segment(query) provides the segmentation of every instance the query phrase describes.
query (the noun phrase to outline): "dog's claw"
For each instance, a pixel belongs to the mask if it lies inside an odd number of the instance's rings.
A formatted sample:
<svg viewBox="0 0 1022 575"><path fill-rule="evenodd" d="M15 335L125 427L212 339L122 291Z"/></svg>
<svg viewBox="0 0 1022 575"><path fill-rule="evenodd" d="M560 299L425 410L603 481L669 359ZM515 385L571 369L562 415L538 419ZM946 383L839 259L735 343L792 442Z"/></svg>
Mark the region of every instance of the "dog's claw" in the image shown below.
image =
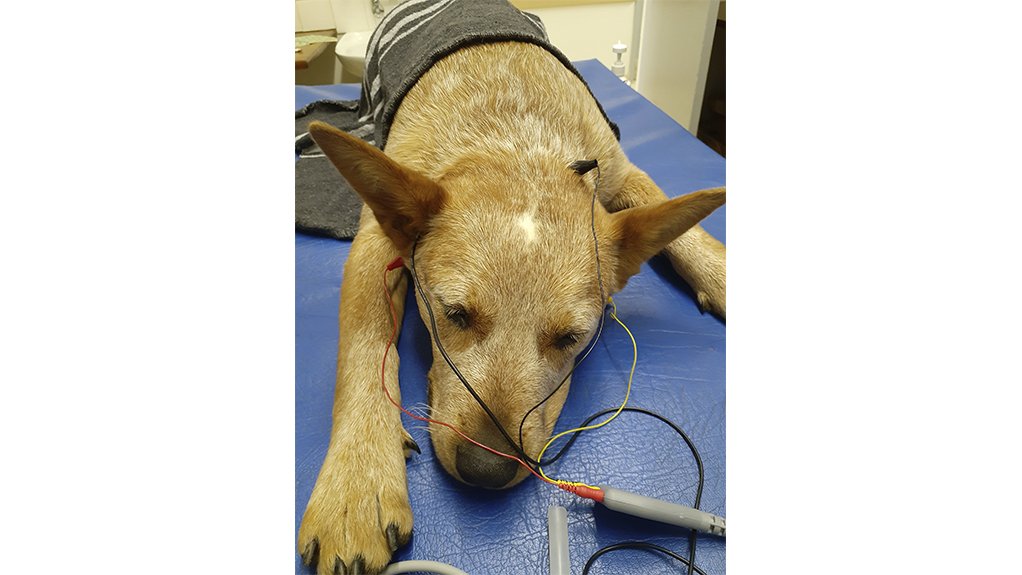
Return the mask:
<svg viewBox="0 0 1022 575"><path fill-rule="evenodd" d="M421 455L421 450L417 443L411 437L405 438L404 446L406 449L410 449L415 451L416 453Z"/></svg>
<svg viewBox="0 0 1022 575"><path fill-rule="evenodd" d="M358 439L375 448L368 451L369 460L360 464L375 469L379 481L369 485L361 478L344 472L357 466L349 455L360 450L349 449L349 439L355 434L346 429L334 429L334 435L342 444L324 458L323 470L311 495L300 527L295 559L301 559L316 566L318 575L377 575L385 568L396 548L411 537L413 522L404 474L405 460L398 455L405 440L400 424L378 429L376 436ZM318 563L311 558L318 547ZM317 539L315 548L310 542ZM369 500L376 505L365 505Z"/></svg>
<svg viewBox="0 0 1022 575"><path fill-rule="evenodd" d="M710 298L706 293L700 292L697 295L697 303L701 314L705 315L710 309Z"/></svg>
<svg viewBox="0 0 1022 575"><path fill-rule="evenodd" d="M314 565L318 558L318 539L313 538L307 545L301 556L302 560L305 565Z"/></svg>
<svg viewBox="0 0 1022 575"><path fill-rule="evenodd" d="M390 524L386 530L387 537L389 546L392 553L396 551L398 547L397 526L394 524Z"/></svg>
<svg viewBox="0 0 1022 575"><path fill-rule="evenodd" d="M411 450L421 455L421 450L417 443L408 432L408 431L402 428L403 446L406 451L406 457L410 456L407 450Z"/></svg>

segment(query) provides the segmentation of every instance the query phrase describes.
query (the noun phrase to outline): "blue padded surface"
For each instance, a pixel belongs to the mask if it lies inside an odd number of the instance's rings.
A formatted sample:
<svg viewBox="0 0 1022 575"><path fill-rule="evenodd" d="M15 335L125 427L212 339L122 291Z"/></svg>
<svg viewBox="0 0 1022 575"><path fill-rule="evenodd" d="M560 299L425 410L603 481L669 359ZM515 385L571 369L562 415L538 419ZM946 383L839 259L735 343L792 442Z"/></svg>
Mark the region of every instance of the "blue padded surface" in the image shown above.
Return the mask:
<svg viewBox="0 0 1022 575"><path fill-rule="evenodd" d="M511 490L495 492L466 487L449 477L435 460L428 435L419 423L402 415L406 427L423 450L408 461L409 490L415 521L412 541L396 553L395 560L418 559L448 562L473 575L548 574L546 515L549 504L567 507L572 573L578 574L590 555L603 546L627 540L651 541L687 556L687 531L620 515L530 478ZM695 441L706 467L702 509L725 516L725 325L711 315L701 315L690 292L661 255L643 267L616 298L619 314L636 336L640 355L630 404L659 412L678 423ZM330 431L338 330L337 318L342 271L351 243L296 234L296 398L295 535L326 451ZM627 411L605 428L583 434L569 453L547 472L553 476L609 485L690 505L697 486L696 466L682 440L660 421ZM725 161L656 107L619 80L595 59L576 64L609 115L621 127L621 143L628 156L671 197L725 183ZM576 374L557 430L571 428L595 411L620 404L632 355L626 334L610 321L600 343ZM425 375L432 360L428 337L409 292L400 344L400 386L405 404L426 402ZM619 551L600 557L591 573L680 573L679 562L643 551ZM296 86L296 109L318 99L358 99L358 85ZM696 563L711 575L725 572L725 542L719 538L699 536ZM703 221L704 229L724 241L726 211L723 207ZM296 554L296 573L312 573Z"/></svg>

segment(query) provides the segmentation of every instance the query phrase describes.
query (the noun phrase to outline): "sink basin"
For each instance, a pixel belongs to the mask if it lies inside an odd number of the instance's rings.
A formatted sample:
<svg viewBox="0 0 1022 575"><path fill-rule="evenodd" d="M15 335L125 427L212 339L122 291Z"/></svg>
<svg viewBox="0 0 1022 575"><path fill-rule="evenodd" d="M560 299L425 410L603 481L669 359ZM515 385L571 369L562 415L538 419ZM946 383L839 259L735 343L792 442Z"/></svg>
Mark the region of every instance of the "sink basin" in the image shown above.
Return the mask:
<svg viewBox="0 0 1022 575"><path fill-rule="evenodd" d="M346 32L338 41L335 48L335 52L342 65L342 72L345 76L356 77L360 80L364 74L365 56L369 41L372 35L372 31Z"/></svg>

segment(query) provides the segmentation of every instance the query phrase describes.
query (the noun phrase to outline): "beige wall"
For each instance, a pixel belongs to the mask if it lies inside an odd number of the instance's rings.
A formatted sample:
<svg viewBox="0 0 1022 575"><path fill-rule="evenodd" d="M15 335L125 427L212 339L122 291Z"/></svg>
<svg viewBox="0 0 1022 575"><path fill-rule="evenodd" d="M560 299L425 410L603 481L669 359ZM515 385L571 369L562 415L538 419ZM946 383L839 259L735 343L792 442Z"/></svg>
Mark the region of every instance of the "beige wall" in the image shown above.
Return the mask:
<svg viewBox="0 0 1022 575"><path fill-rule="evenodd" d="M512 2L526 6L524 10L540 17L544 24L552 43L571 60L579 60L596 58L609 68L617 57L611 50L611 46L619 41L628 45L632 51L634 1L596 3L588 2L581 4L554 0L550 2ZM541 8L528 6L537 4L572 4ZM627 63L630 55L626 54L622 60Z"/></svg>
<svg viewBox="0 0 1022 575"><path fill-rule="evenodd" d="M334 10L330 0L295 0L295 31L300 32L330 30L336 30ZM331 44L327 51L314 60L308 69L295 71L295 83L303 85L318 85L339 83L341 70L334 52L334 45Z"/></svg>
<svg viewBox="0 0 1022 575"><path fill-rule="evenodd" d="M333 6L331 4L330 0L295 0L295 31L307 31L336 29L336 23ZM366 0L366 6L370 2Z"/></svg>
<svg viewBox="0 0 1022 575"><path fill-rule="evenodd" d="M623 59L627 66L626 75L636 89L693 133L698 124L715 21L719 13L723 15L723 4L717 0L567 0L511 0L514 5L541 18L553 43L571 60L597 59L609 68L616 58L610 47L619 40L629 46ZM329 30L344 29L355 22L364 21L369 9L369 0L344 4L337 0L296 0L295 31ZM331 46L308 70L296 71L296 84L327 84L340 82L340 66ZM352 6L362 14L345 14ZM385 6L394 4L397 0L382 0Z"/></svg>
<svg viewBox="0 0 1022 575"><path fill-rule="evenodd" d="M620 41L632 48L634 1L626 0L515 0L514 4L540 17L543 21L552 42L571 60L598 59L609 68L616 58L610 47ZM295 31L344 29L351 20L364 19L368 12L369 0L355 3L356 7L365 9L364 13L347 19L341 4L335 0L295 0ZM320 56L308 70L296 71L296 84L326 84L340 82L340 66L332 53ZM623 60L628 64L630 55L626 54ZM385 6L393 3L385 0Z"/></svg>

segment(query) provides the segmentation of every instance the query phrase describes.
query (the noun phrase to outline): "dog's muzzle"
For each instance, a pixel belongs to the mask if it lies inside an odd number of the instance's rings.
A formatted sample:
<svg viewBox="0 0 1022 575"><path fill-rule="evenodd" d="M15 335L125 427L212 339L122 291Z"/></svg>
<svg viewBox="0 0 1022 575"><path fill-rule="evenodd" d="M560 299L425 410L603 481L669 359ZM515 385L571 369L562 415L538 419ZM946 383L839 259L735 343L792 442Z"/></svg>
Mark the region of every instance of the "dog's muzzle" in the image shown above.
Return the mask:
<svg viewBox="0 0 1022 575"><path fill-rule="evenodd" d="M495 455L471 444L458 445L456 452L456 468L463 481L476 486L493 489L499 489L507 485L515 477L518 465L516 461Z"/></svg>

